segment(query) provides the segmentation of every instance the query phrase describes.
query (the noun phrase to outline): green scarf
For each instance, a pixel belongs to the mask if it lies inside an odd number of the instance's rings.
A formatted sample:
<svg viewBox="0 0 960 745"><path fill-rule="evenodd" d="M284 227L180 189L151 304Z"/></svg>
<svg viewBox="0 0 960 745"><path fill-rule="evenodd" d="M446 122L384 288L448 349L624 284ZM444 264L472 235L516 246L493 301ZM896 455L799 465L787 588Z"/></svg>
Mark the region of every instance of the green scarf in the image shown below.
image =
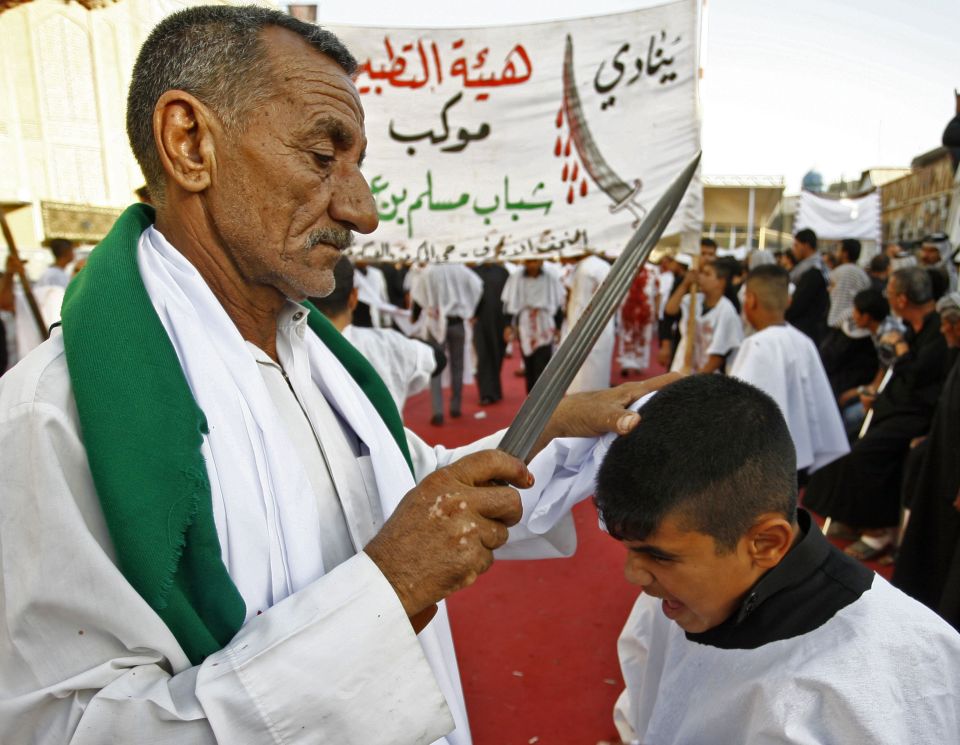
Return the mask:
<svg viewBox="0 0 960 745"><path fill-rule="evenodd" d="M162 618L194 665L229 642L244 622L246 607L224 564L213 515L209 480L200 448L208 427L205 415L194 400L173 347L143 285L136 260L138 237L154 220L153 208L139 204L127 208L90 256L85 268L68 287L62 310L62 331L67 363L92 476L115 549L119 569L134 588ZM380 414L413 471L401 417L387 389L368 361L311 305L308 325L347 369Z"/></svg>

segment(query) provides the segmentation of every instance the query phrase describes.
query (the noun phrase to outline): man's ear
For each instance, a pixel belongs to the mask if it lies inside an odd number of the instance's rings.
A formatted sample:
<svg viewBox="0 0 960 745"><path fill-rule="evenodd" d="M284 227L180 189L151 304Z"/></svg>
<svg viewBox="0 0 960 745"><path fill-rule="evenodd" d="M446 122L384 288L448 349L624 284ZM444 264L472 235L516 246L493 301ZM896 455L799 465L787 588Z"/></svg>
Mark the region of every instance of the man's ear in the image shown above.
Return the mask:
<svg viewBox="0 0 960 745"><path fill-rule="evenodd" d="M348 309L352 312L354 311L358 303L358 288L354 287L351 291L348 297Z"/></svg>
<svg viewBox="0 0 960 745"><path fill-rule="evenodd" d="M177 90L168 90L161 95L156 104L153 114L153 130L159 158L167 177L185 191L195 193L201 192L210 186L215 165L214 130L220 131L219 124L209 108L188 92Z"/></svg>
<svg viewBox="0 0 960 745"><path fill-rule="evenodd" d="M747 534L747 549L755 566L765 570L771 569L779 563L789 551L793 544L795 533L795 529L783 515L776 513L767 513L760 517Z"/></svg>

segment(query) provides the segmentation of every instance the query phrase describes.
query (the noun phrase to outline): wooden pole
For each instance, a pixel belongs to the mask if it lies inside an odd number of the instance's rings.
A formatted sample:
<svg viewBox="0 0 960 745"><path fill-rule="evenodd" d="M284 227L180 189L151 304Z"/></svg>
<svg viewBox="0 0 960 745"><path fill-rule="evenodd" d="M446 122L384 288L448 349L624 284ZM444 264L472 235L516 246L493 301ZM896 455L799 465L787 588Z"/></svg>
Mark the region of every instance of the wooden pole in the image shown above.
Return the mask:
<svg viewBox="0 0 960 745"><path fill-rule="evenodd" d="M14 239L6 218L4 210L0 206L0 227L10 252L16 260L17 270L25 296L43 341L49 337L48 329L32 291L30 283L16 247Z"/></svg>
<svg viewBox="0 0 960 745"><path fill-rule="evenodd" d="M688 311L685 352L682 370L683 374L688 374L692 371L694 350L696 338L697 324L697 307L696 302L698 291L698 285L696 281L692 281L688 293L689 300ZM695 257L691 270L699 271L699 257Z"/></svg>

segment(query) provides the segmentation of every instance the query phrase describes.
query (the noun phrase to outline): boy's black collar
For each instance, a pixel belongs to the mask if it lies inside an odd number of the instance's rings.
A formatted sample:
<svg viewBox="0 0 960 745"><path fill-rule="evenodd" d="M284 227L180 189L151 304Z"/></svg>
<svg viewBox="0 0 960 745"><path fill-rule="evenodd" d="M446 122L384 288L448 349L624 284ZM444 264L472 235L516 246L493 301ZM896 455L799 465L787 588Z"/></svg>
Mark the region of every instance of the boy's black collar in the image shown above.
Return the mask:
<svg viewBox="0 0 960 745"><path fill-rule="evenodd" d="M832 546L806 511L799 509L797 518L801 536L781 562L758 581L744 599L738 611L721 624L704 632L685 634L688 640L707 645L725 648L753 649L768 643L808 633L824 624L840 610L859 598L872 584L874 573Z"/></svg>

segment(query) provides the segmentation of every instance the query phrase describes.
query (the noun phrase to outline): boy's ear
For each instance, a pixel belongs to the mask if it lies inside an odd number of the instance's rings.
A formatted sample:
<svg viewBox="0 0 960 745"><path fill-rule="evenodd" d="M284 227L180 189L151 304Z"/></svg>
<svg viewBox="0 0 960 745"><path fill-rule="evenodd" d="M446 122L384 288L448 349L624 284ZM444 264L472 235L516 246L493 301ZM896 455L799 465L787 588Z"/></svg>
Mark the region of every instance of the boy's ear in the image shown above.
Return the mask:
<svg viewBox="0 0 960 745"><path fill-rule="evenodd" d="M789 551L792 546L795 535L795 528L783 515L775 513L769 513L761 516L747 534L747 548L754 565L764 570L768 570L776 566Z"/></svg>

